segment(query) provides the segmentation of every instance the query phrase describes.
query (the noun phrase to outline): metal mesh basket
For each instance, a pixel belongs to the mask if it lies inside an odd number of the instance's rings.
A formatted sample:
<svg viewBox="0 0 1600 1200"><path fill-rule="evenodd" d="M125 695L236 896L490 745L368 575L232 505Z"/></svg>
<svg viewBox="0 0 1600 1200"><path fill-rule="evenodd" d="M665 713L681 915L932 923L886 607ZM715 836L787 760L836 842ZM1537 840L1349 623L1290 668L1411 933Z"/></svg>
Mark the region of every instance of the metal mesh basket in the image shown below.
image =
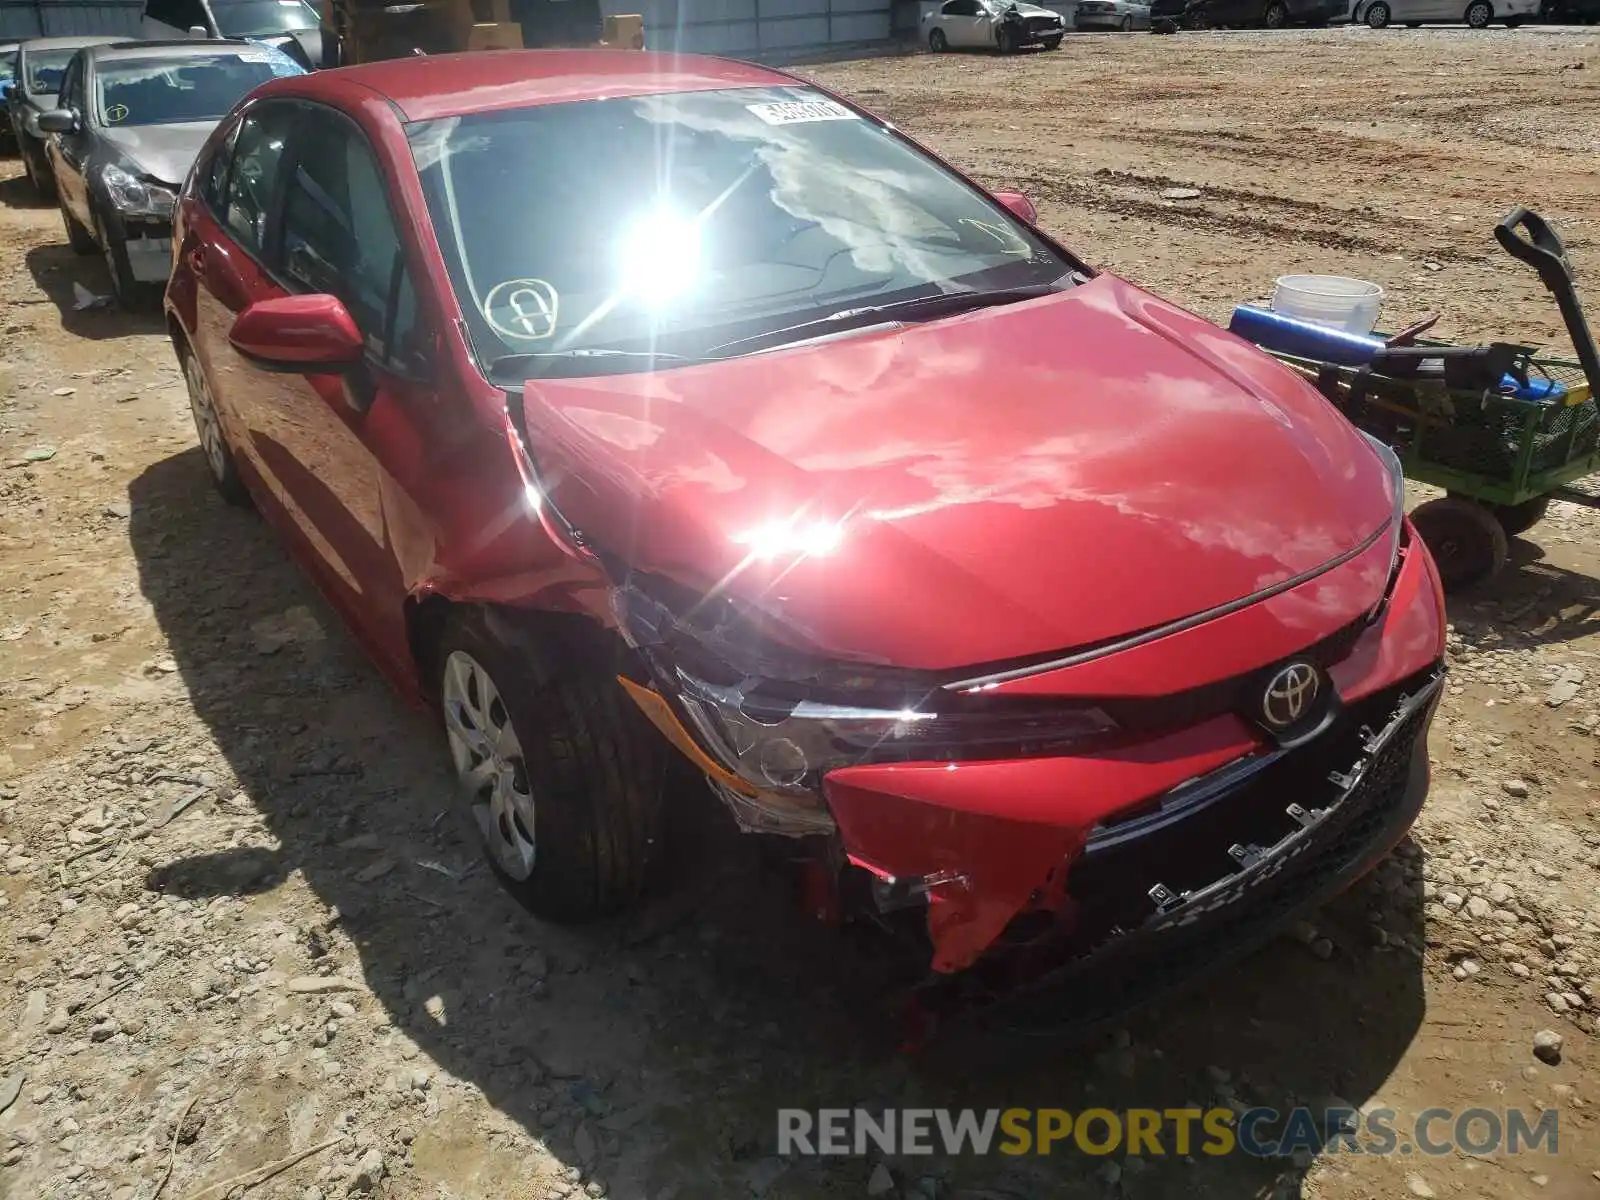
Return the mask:
<svg viewBox="0 0 1600 1200"><path fill-rule="evenodd" d="M1600 442L1600 416L1580 366L1567 360L1535 360L1530 363L1529 378L1547 378L1565 386L1571 402L1517 399L1488 393L1472 397L1453 392L1435 396L1420 394L1416 396L1417 419L1410 430L1396 428L1396 435L1411 434L1403 445L1423 459L1454 469L1506 481L1516 477L1520 456L1527 454L1525 470L1538 475L1595 452Z"/></svg>

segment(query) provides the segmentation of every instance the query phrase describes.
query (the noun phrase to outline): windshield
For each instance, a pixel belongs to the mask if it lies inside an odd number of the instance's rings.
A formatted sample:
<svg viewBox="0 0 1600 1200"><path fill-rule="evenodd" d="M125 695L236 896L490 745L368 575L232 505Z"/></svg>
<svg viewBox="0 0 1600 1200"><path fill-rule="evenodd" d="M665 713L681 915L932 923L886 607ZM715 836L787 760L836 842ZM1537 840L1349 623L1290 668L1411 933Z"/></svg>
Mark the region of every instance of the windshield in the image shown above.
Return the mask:
<svg viewBox="0 0 1600 1200"><path fill-rule="evenodd" d="M35 94L56 95L67 65L81 47L63 48L29 51L26 61L28 91Z"/></svg>
<svg viewBox="0 0 1600 1200"><path fill-rule="evenodd" d="M213 10L221 33L226 36L247 37L274 35L317 28L320 22L317 13L301 0L241 0L243 2L213 5Z"/></svg>
<svg viewBox="0 0 1600 1200"><path fill-rule="evenodd" d="M106 125L117 127L154 125L184 122L215 121L228 112L248 91L277 76L304 73L301 67L286 56L263 47L259 49L211 55L189 55L166 61L145 59L102 64L95 74L99 110Z"/></svg>
<svg viewBox="0 0 1600 1200"><path fill-rule="evenodd" d="M480 357L596 349L652 349L685 356L848 309L956 290L1023 287L1055 282L1072 267L996 203L891 133L811 89L798 86L664 95L556 104L414 124L407 129L438 237Z"/></svg>

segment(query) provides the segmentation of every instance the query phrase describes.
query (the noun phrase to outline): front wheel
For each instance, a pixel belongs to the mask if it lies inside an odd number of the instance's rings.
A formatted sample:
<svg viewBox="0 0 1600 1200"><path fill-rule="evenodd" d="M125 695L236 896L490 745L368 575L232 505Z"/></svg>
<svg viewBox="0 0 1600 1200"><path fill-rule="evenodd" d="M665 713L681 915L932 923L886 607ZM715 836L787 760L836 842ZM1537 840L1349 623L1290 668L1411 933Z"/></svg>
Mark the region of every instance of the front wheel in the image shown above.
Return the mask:
<svg viewBox="0 0 1600 1200"><path fill-rule="evenodd" d="M1391 17L1391 12L1388 4L1380 0L1368 8L1365 17L1366 24L1373 29L1383 29L1389 25Z"/></svg>
<svg viewBox="0 0 1600 1200"><path fill-rule="evenodd" d="M119 307L128 312L136 311L146 306L146 297L143 289L133 273L127 250L125 233L119 222L102 214L97 221L97 238L110 277L114 297Z"/></svg>
<svg viewBox="0 0 1600 1200"><path fill-rule="evenodd" d="M1509 552L1506 530L1493 512L1479 503L1460 497L1448 497L1423 503L1410 514L1411 521L1435 560L1445 591L1453 591L1489 580L1504 568Z"/></svg>
<svg viewBox="0 0 1600 1200"><path fill-rule="evenodd" d="M1493 14L1492 6L1485 0L1476 0L1467 7L1464 16L1465 23L1471 28L1476 29L1484 29L1489 25Z"/></svg>
<svg viewBox="0 0 1600 1200"><path fill-rule="evenodd" d="M1288 22L1288 12L1283 3L1274 2L1268 6L1264 14L1264 23L1266 28L1275 30L1284 28Z"/></svg>
<svg viewBox="0 0 1600 1200"><path fill-rule="evenodd" d="M1009 26L1002 25L997 31L996 37L998 51L1003 54L1009 54L1014 53L1017 47L1015 38Z"/></svg>
<svg viewBox="0 0 1600 1200"><path fill-rule="evenodd" d="M238 507L249 508L253 502L240 476L223 431L220 417L210 388L198 359L186 345L181 345L178 352L197 435L214 487L226 502Z"/></svg>
<svg viewBox="0 0 1600 1200"><path fill-rule="evenodd" d="M931 52L936 53L943 53L949 48L945 33L939 29L933 29L928 36L928 45Z"/></svg>
<svg viewBox="0 0 1600 1200"><path fill-rule="evenodd" d="M67 207L65 201L58 196L58 205L70 246L75 253L86 256L95 254L98 248L92 233L75 218Z"/></svg>
<svg viewBox="0 0 1600 1200"><path fill-rule="evenodd" d="M44 201L48 201L56 197L56 190L53 177L43 150L25 141L19 147L24 163L25 172L37 195Z"/></svg>
<svg viewBox="0 0 1600 1200"><path fill-rule="evenodd" d="M443 724L460 787L460 803L499 882L511 896L537 916L559 920L584 920L618 910L638 897L660 840L665 755L663 742L608 671L559 675L540 666L536 647L516 643L516 630L497 630L497 621L467 610L451 618L441 642L436 675Z"/></svg>
<svg viewBox="0 0 1600 1200"><path fill-rule="evenodd" d="M1133 29L1133 17L1130 15L1122 18L1119 24L1120 31L1125 32L1131 32Z"/></svg>

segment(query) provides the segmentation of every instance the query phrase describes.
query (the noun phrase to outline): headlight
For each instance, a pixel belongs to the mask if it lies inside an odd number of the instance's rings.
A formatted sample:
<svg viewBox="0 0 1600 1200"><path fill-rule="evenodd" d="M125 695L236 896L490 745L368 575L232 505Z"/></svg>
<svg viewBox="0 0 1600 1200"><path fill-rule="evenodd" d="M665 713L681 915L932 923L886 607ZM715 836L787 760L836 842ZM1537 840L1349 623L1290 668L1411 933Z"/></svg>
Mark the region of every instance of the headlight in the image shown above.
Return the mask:
<svg viewBox="0 0 1600 1200"><path fill-rule="evenodd" d="M1402 464L1397 454L1389 445L1370 434L1363 431L1365 437L1384 466L1389 476L1392 498L1392 506L1389 536L1391 549L1386 579L1392 579L1401 549L1401 531L1405 502L1405 478Z"/></svg>
<svg viewBox="0 0 1600 1200"><path fill-rule="evenodd" d="M613 603L626 636L648 666L658 690L672 701L707 754L758 792L815 797L826 772L859 763L890 761L946 761L1068 752L1116 731L1116 723L1098 707L960 694L945 689L927 674L819 661L764 640L738 606L726 600L700 605L692 615L679 616L660 601L658 579L641 588L636 581L614 590Z"/></svg>
<svg viewBox="0 0 1600 1200"><path fill-rule="evenodd" d="M171 217L176 199L175 193L161 185L140 180L114 164L102 169L101 179L115 207L120 214L137 216Z"/></svg>

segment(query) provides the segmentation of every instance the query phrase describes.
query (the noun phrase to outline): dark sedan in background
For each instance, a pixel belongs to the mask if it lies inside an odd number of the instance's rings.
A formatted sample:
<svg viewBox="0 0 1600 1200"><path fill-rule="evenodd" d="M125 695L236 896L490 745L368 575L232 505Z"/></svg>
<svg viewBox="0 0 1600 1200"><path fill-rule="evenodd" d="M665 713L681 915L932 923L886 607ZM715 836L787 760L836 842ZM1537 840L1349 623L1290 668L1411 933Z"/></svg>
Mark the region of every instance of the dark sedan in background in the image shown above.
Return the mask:
<svg viewBox="0 0 1600 1200"><path fill-rule="evenodd" d="M79 36L29 39L21 43L17 51L16 78L5 91L9 119L16 144L30 182L42 198L49 199L54 193L45 147L45 138L36 125L39 115L56 107L61 83L70 60L81 48L118 40L113 37Z"/></svg>
<svg viewBox="0 0 1600 1200"><path fill-rule="evenodd" d="M187 36L197 29L209 37L241 38L273 46L310 69L337 64L324 62L319 11L305 0L147 0L141 22L144 36L160 40Z"/></svg>
<svg viewBox="0 0 1600 1200"><path fill-rule="evenodd" d="M121 42L88 48L73 58L63 79L59 107L39 118L40 129L52 136L48 147L63 219L73 250L104 255L118 302L129 308L141 300L142 285L164 283L171 261L170 225L175 196L203 144L219 120L246 94L271 78L305 73L302 66L275 49L240 41L191 39L173 42Z"/></svg>
<svg viewBox="0 0 1600 1200"><path fill-rule="evenodd" d="M1281 28L1291 25L1321 26L1348 19L1351 0L1153 0L1151 11L1152 21L1159 32L1165 22L1193 28L1250 27Z"/></svg>

